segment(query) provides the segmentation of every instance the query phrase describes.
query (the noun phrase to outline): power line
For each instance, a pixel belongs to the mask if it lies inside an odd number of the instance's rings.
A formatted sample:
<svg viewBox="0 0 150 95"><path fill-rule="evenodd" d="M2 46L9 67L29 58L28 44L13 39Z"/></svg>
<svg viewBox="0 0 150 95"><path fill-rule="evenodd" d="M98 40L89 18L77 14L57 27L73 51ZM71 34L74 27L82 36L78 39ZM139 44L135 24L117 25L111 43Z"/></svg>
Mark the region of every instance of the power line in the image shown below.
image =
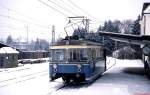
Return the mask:
<svg viewBox="0 0 150 95"><path fill-rule="evenodd" d="M67 1L65 0L56 0L54 1L58 3L62 2L61 4L64 4L66 8L66 6L67 6L74 11L75 11L73 7L74 6L72 6L64 1ZM77 11L76 13L78 13ZM60 1L61 2L59 2L59 1Z"/></svg>
<svg viewBox="0 0 150 95"><path fill-rule="evenodd" d="M84 10L74 3L73 1L69 0L68 0L71 4L86 14L89 15L89 13Z"/></svg>
<svg viewBox="0 0 150 95"><path fill-rule="evenodd" d="M28 22L28 21L16 18L6 15L0 14L0 16L6 18L14 20L20 22L32 24L36 26L37 26L49 29L50 28L36 23Z"/></svg>
<svg viewBox="0 0 150 95"><path fill-rule="evenodd" d="M27 18L31 20L33 20L37 22L42 22L38 20L29 16L25 15L24 14L13 9L11 9L1 4L0 3L0 7L1 7L8 10L9 11L13 12L19 15Z"/></svg>
<svg viewBox="0 0 150 95"><path fill-rule="evenodd" d="M88 15L87 16L91 17L92 18L101 22L105 22L103 21L102 21L94 17L86 11L85 10L81 8L77 5L71 0L68 0L69 3L73 5L73 6L77 8L84 13Z"/></svg>
<svg viewBox="0 0 150 95"><path fill-rule="evenodd" d="M56 11L66 17L68 17L68 15L64 13L53 7L44 2L40 0L38 0L39 2L43 4L52 9L55 11Z"/></svg>
<svg viewBox="0 0 150 95"><path fill-rule="evenodd" d="M6 26L4 27L0 27L0 29L8 29L21 30L25 28L21 27L23 28L19 27L21 28L15 27Z"/></svg>
<svg viewBox="0 0 150 95"><path fill-rule="evenodd" d="M64 7L63 7L60 5L50 0L47 0L50 2L54 4L60 8L68 12L69 13L70 13L76 16L77 15L68 9Z"/></svg>
<svg viewBox="0 0 150 95"><path fill-rule="evenodd" d="M74 12L81 15L85 15L85 13L81 12L82 11L73 6L68 2L66 1L68 0L56 0L54 1L60 4L64 4L65 6L63 7L67 7L72 10L74 11L72 12ZM78 16L78 15L77 14L77 16Z"/></svg>

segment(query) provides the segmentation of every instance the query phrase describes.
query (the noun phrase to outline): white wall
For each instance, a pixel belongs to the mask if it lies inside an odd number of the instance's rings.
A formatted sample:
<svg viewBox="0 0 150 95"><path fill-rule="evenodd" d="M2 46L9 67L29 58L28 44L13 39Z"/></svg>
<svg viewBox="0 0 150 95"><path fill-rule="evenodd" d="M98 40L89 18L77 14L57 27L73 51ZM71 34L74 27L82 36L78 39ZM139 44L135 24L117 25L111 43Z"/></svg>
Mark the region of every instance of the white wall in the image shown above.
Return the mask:
<svg viewBox="0 0 150 95"><path fill-rule="evenodd" d="M145 24L146 22L145 31L145 35L150 35L150 14L145 14L146 19Z"/></svg>
<svg viewBox="0 0 150 95"><path fill-rule="evenodd" d="M141 27L141 35L150 35L150 13L148 14L144 14L140 23Z"/></svg>
<svg viewBox="0 0 150 95"><path fill-rule="evenodd" d="M142 19L140 23L141 27L141 35L150 35L150 6L149 6L142 12L145 14L142 15Z"/></svg>

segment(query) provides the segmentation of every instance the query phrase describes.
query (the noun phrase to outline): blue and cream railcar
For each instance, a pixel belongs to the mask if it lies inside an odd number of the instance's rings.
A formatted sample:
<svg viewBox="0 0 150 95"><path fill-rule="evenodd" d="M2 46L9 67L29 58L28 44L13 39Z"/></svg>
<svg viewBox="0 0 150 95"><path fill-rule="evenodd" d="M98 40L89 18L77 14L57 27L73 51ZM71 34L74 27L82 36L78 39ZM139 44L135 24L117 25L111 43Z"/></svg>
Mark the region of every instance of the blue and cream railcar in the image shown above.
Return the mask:
<svg viewBox="0 0 150 95"><path fill-rule="evenodd" d="M103 45L98 43L88 41L80 40L61 40L54 45L50 47L50 52L49 75L50 79L52 80L56 79L60 77L66 82L68 83L69 82L72 80L76 82L88 82L92 81L101 75L106 69L106 60L105 49Z"/></svg>

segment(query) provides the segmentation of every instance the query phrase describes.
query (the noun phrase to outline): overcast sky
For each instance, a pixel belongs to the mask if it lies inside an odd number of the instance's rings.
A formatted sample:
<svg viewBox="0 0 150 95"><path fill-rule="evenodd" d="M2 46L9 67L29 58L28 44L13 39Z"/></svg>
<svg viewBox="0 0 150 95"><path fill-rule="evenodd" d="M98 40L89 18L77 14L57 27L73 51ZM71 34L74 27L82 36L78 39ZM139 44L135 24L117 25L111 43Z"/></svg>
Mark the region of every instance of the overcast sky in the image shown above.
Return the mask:
<svg viewBox="0 0 150 95"><path fill-rule="evenodd" d="M68 23L67 21L67 17L70 16L86 16L92 20L91 23L96 23L91 25L93 28L90 29L95 29L106 20L116 20L116 19L120 20L131 19L135 20L139 14L141 14L142 7L144 2L148 2L150 0L0 0L0 33L1 37L0 39L5 38L7 37L5 36L12 35L14 39L15 38L19 38L21 40L26 40L27 36L27 32L28 30L29 39L33 39L40 38L48 40L51 40L51 35L52 25L55 25L56 33L56 38L61 37L65 35L64 29L63 29L66 24Z"/></svg>

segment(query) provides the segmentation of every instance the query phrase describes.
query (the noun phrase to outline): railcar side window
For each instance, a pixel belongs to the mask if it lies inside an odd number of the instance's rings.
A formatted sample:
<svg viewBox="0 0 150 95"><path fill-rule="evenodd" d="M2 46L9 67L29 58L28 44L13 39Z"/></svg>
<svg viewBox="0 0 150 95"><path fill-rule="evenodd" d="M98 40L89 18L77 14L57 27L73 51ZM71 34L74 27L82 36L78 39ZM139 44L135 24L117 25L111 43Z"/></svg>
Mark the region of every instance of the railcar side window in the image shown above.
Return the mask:
<svg viewBox="0 0 150 95"><path fill-rule="evenodd" d="M80 60L82 61L83 60L87 60L87 56L88 58L87 54L87 50L85 49L80 49Z"/></svg>
<svg viewBox="0 0 150 95"><path fill-rule="evenodd" d="M77 60L77 50L75 49L74 48L72 53L73 53L72 59L73 57L73 60Z"/></svg>
<svg viewBox="0 0 150 95"><path fill-rule="evenodd" d="M96 49L91 49L92 56L90 56L94 59L96 59Z"/></svg>
<svg viewBox="0 0 150 95"><path fill-rule="evenodd" d="M70 55L69 53L70 56L69 61L77 61L79 58L79 53L77 49L70 49L69 51Z"/></svg>
<svg viewBox="0 0 150 95"><path fill-rule="evenodd" d="M102 49L100 49L100 58L104 58L104 50Z"/></svg>
<svg viewBox="0 0 150 95"><path fill-rule="evenodd" d="M89 48L88 51L89 60L95 60L100 58L104 58L105 54L104 56L104 52L103 48Z"/></svg>
<svg viewBox="0 0 150 95"><path fill-rule="evenodd" d="M97 51L97 58L102 58L103 57L103 53L102 55L103 51L101 48L98 48Z"/></svg>
<svg viewBox="0 0 150 95"><path fill-rule="evenodd" d="M69 61L86 61L87 59L87 50L85 49L70 49L69 52L69 59L68 57Z"/></svg>
<svg viewBox="0 0 150 95"><path fill-rule="evenodd" d="M88 58L89 60L93 60L96 59L96 50L92 48L89 48L88 51Z"/></svg>

